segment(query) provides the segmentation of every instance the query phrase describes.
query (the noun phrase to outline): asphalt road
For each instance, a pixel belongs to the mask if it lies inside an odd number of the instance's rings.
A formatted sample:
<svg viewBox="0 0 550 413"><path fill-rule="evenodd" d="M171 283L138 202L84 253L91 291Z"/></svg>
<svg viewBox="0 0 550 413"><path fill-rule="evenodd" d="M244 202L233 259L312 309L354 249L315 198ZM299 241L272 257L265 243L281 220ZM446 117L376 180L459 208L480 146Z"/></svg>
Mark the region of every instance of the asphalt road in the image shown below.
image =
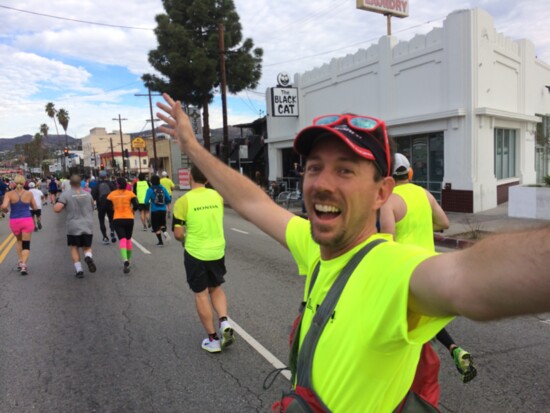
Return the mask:
<svg viewBox="0 0 550 413"><path fill-rule="evenodd" d="M238 331L237 342L221 354L208 354L199 347L204 333L195 312L193 296L186 285L181 246L175 241L163 248L156 248L154 234L141 231L137 220L134 238L144 249L134 247L131 274L123 274L117 245L101 246L97 223L93 250L99 271L80 280L75 278L65 239L64 215L55 215L49 205L44 207L44 230L33 235L28 277L21 277L14 269L17 259L13 247L0 262L0 412L195 412L213 410L228 412L265 412L290 383L280 375L269 390L262 389L263 381L279 362L286 363L289 329L302 295L302 282L288 253L279 245L229 209L226 214L227 264L226 290L230 315ZM550 405L550 314L489 323L477 323L462 319L455 320L448 328L459 344L474 354L479 376L471 384L463 385L450 357L441 351L442 412L549 412ZM0 244L10 236L7 221L0 222ZM0 260L8 245L9 241L0 248Z"/></svg>

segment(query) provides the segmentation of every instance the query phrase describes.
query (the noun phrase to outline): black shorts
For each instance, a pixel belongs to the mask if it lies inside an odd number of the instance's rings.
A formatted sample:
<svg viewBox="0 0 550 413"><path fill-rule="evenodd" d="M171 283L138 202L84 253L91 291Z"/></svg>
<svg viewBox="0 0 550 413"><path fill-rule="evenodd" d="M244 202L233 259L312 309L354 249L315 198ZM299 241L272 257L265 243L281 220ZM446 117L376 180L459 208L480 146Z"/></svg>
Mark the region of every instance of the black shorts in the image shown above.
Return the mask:
<svg viewBox="0 0 550 413"><path fill-rule="evenodd" d="M31 210L31 215L34 216L40 217L41 215L41 209L37 209L35 210Z"/></svg>
<svg viewBox="0 0 550 413"><path fill-rule="evenodd" d="M69 246L84 247L84 248L91 247L93 238L93 234L82 234L80 235L67 235L67 245Z"/></svg>
<svg viewBox="0 0 550 413"><path fill-rule="evenodd" d="M152 211L151 214L151 220L152 232L156 232L162 229L162 228L166 229L166 211Z"/></svg>
<svg viewBox="0 0 550 413"><path fill-rule="evenodd" d="M226 270L223 256L220 260L208 261L203 261L193 257L185 249L184 254L184 263L186 271L187 279L189 286L193 292L197 293L201 292L210 287L217 287L225 282L224 277Z"/></svg>
<svg viewBox="0 0 550 413"><path fill-rule="evenodd" d="M57 190L49 190L49 193L54 195L58 193L56 192L60 192Z"/></svg>
<svg viewBox="0 0 550 413"><path fill-rule="evenodd" d="M138 210L141 211L149 211L150 205L148 204L138 204Z"/></svg>
<svg viewBox="0 0 550 413"><path fill-rule="evenodd" d="M134 220L132 219L114 219L113 222L113 228L115 231L119 240L122 239L131 239L133 234Z"/></svg>

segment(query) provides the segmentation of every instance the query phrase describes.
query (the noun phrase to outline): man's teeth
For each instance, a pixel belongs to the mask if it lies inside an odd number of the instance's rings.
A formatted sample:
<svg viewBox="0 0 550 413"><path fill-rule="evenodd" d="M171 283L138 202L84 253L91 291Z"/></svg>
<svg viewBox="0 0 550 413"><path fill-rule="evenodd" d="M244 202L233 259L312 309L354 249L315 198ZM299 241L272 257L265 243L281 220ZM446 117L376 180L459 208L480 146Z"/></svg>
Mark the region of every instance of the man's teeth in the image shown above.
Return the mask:
<svg viewBox="0 0 550 413"><path fill-rule="evenodd" d="M339 213L340 211L340 209L334 206L328 205L315 204L315 210L319 212L330 213Z"/></svg>

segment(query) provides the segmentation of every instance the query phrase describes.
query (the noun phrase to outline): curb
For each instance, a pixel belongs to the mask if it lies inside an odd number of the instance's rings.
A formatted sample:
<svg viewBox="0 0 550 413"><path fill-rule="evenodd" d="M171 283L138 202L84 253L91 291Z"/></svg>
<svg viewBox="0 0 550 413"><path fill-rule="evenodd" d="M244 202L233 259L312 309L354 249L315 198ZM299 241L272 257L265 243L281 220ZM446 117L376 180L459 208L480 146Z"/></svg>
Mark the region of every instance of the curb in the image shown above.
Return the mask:
<svg viewBox="0 0 550 413"><path fill-rule="evenodd" d="M450 248L458 249L462 249L467 248L474 245L475 241L454 238L450 237L446 237L439 234L434 234L434 243L439 246Z"/></svg>

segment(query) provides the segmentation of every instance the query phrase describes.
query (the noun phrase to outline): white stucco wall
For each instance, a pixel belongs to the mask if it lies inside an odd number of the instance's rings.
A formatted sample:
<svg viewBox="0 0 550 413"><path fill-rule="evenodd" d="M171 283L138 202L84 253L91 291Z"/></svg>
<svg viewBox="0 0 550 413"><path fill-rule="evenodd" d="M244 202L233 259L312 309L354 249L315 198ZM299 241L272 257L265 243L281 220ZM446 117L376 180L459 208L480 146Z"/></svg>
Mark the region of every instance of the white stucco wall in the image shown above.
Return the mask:
<svg viewBox="0 0 550 413"><path fill-rule="evenodd" d="M376 44L341 58L335 58L321 67L294 76L294 87L298 88L300 116L293 118L272 117L270 89L266 92L268 120L270 179L281 176L282 163L280 149L291 147L293 138L299 130L311 124L313 118L322 114L351 112L379 117L386 121L391 136L397 136L444 131L444 183L451 183L453 189L470 190L474 193L474 212L497 206L497 185L518 180L522 183L534 183L536 179L534 161L535 145L534 130L539 119L535 114L550 114L550 92L544 85L550 85L550 67L536 59L534 45L528 40L514 41L495 30L492 17L481 9L454 11L444 20L443 27L434 29L426 35L417 35L409 41L400 41L394 36L382 36ZM517 160L517 178L497 182L494 173L494 127L518 129Z"/></svg>

